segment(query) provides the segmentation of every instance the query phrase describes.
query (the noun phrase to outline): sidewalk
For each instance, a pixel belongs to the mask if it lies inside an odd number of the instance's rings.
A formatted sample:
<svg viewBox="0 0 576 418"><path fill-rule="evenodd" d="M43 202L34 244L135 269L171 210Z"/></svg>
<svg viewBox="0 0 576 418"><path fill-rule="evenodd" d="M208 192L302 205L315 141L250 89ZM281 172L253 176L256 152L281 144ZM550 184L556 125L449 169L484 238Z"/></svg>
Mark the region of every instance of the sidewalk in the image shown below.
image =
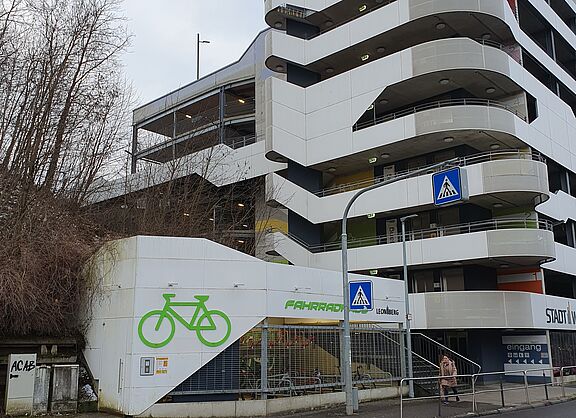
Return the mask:
<svg viewBox="0 0 576 418"><path fill-rule="evenodd" d="M421 400L413 399L405 401L403 407L403 418L424 418L464 416L472 412L472 393L462 393L460 397L460 401L456 402L452 396L448 405L441 404L438 398ZM374 418L400 418L400 399L395 399L361 403L357 417ZM502 409L502 396L499 385L485 385L476 389L481 392L476 395L476 410L480 413ZM526 393L523 385L504 384L504 408L525 407L530 407L526 402ZM287 414L282 416L315 417L340 417L345 416L345 407L339 407L300 413ZM547 402L545 387L530 387L528 393L532 406L542 406ZM552 402L561 400L562 390L558 387L548 387L548 401ZM576 387L566 387L566 400L576 398Z"/></svg>

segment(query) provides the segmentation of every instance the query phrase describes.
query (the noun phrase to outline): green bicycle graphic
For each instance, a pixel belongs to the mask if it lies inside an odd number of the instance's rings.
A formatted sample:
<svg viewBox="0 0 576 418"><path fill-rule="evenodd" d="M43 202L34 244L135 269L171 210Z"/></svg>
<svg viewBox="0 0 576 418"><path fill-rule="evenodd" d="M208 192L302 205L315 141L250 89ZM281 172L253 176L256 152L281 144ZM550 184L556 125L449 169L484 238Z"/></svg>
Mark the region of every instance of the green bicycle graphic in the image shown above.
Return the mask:
<svg viewBox="0 0 576 418"><path fill-rule="evenodd" d="M175 319L179 321L184 327L191 331L196 331L196 334L201 343L209 347L217 347L221 345L229 338L231 331L231 322L228 316L224 313L218 310L207 310L206 303L210 296L202 295L194 295L196 301L190 302L174 302L170 300L177 296L174 294L162 294L165 301L163 309L153 310L145 314L141 319L138 326L138 333L141 340L145 345L151 348L160 348L166 346L173 338L175 333L176 327ZM194 313L190 321L185 320L180 314L173 309L175 307L195 307ZM221 327L225 326L225 332Z"/></svg>

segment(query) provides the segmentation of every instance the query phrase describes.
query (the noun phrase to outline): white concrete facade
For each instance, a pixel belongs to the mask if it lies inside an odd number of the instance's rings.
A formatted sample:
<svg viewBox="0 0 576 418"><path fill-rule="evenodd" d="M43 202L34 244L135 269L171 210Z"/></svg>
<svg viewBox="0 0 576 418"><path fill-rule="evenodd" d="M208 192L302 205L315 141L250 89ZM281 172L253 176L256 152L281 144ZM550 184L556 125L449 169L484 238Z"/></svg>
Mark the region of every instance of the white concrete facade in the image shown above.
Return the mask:
<svg viewBox="0 0 576 418"><path fill-rule="evenodd" d="M85 356L94 377L99 383L99 408L127 415L163 416L161 407L154 413L145 412L180 383L193 374L266 318L293 318L313 323L342 320L342 310L289 309L287 300L319 301L340 306L342 302L341 276L336 272L265 262L205 239L150 237L139 236L109 243L90 262L93 279L102 285L89 310L91 319L86 338ZM404 287L402 282L394 280L379 280L374 282L374 310L350 315L352 320L397 324L402 323L405 312L403 301ZM206 331L187 329L183 322L196 321L191 326L206 327L207 314L215 321L216 329ZM189 306L174 305L174 310L167 311L166 295L170 296L170 303L191 303L206 314L198 317ZM154 310L163 306L166 317L159 323ZM350 274L350 280L366 280L364 276ZM143 362L150 358L150 371L143 370ZM197 303L204 297L204 311ZM379 308L395 314L377 313Z"/></svg>
<svg viewBox="0 0 576 418"><path fill-rule="evenodd" d="M271 224L255 219L268 232L264 244L267 259L305 267L337 271L340 266L340 221L344 208L357 189L449 159L466 171L469 200L449 207L435 207L431 171L396 182L367 194L352 207L349 224L349 270L378 277L401 278L400 218L410 214L420 215L407 223L409 280L414 310L414 327L448 341L481 332L519 333L572 332L572 327L555 327L544 321L546 310L576 305L576 72L566 57L576 61L576 3L572 0L558 0L568 7L561 9L544 0L427 0L367 1L364 8L349 0L265 0L268 25L238 62L134 111L134 126L145 127L172 110L214 93L219 87L250 80L255 83L255 143L234 150L221 143L210 149L218 154L218 166L205 178L219 187L246 179L264 178L267 187L260 202L276 209ZM148 174L138 172L93 198L98 202L151 186ZM177 178L202 173L201 163L208 149L180 158ZM172 172L161 164L154 169L154 184L162 183Z"/></svg>

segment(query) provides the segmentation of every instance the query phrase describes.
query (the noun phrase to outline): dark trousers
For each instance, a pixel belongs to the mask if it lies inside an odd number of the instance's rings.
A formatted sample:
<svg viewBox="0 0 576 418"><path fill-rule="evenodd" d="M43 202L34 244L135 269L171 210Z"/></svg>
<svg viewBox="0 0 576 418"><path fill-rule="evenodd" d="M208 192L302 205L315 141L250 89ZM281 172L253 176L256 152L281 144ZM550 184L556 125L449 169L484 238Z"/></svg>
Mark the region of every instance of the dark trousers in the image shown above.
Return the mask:
<svg viewBox="0 0 576 418"><path fill-rule="evenodd" d="M445 401L449 400L448 399L448 391L449 387L447 386L442 386L442 389ZM455 396L458 396L458 392L456 387L451 387L452 391Z"/></svg>

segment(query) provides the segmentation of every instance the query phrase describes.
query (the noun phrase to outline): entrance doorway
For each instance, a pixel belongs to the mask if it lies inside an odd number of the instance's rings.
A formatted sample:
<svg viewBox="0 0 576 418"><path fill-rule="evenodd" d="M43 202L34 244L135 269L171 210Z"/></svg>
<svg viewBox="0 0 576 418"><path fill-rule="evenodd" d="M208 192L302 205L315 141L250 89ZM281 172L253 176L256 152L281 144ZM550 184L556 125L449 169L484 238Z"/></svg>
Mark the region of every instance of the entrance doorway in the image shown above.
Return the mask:
<svg viewBox="0 0 576 418"><path fill-rule="evenodd" d="M468 352L467 348L468 344L467 345L468 339L467 332L464 331L460 332L446 332L446 346L452 350L464 356L464 357L468 357Z"/></svg>

